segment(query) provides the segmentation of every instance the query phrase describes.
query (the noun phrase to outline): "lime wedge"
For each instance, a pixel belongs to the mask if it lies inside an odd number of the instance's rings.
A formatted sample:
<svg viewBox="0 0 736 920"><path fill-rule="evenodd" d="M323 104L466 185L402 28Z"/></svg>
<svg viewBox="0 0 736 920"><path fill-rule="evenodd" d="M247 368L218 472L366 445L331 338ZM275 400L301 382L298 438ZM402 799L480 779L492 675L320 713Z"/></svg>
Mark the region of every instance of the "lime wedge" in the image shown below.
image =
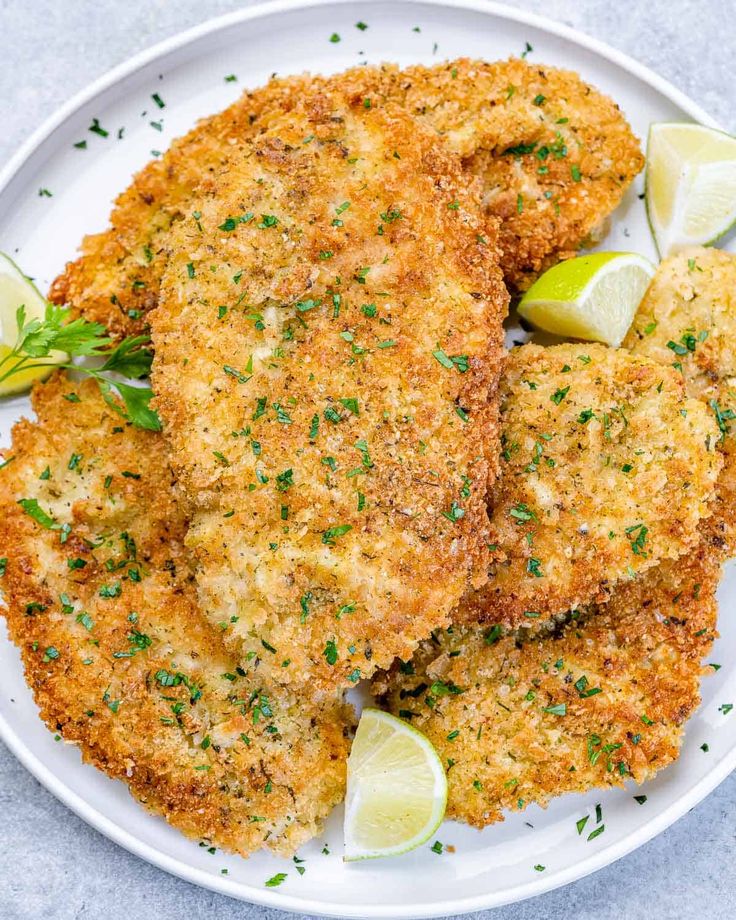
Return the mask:
<svg viewBox="0 0 736 920"><path fill-rule="evenodd" d="M18 334L16 312L22 305L25 309L26 322L36 319L43 320L46 312L47 302L34 285L7 255L0 253L0 396L7 396L27 390L35 381L48 377L56 365L65 361L67 356L61 352L53 352L46 358L31 358L21 355L11 356ZM10 370L27 364L28 368L15 371L6 380L1 379Z"/></svg>
<svg viewBox="0 0 736 920"><path fill-rule="evenodd" d="M649 223L659 251L663 258L687 246L696 244L711 245L736 223L736 138L714 129L687 123L659 123L651 126L647 146L646 181L646 201Z"/></svg>
<svg viewBox="0 0 736 920"><path fill-rule="evenodd" d="M648 260L637 254L609 252L587 255L561 262L543 274L524 295L518 307L518 314L537 328L559 336L602 342L615 347L619 347L629 328L641 301L655 272L655 268Z"/></svg>
<svg viewBox="0 0 736 920"><path fill-rule="evenodd" d="M363 710L349 757L344 829L345 846L344 859L348 861L397 855L416 848L432 835L443 819L447 800L447 782L443 765L429 740L406 722L379 710L369 708Z"/></svg>

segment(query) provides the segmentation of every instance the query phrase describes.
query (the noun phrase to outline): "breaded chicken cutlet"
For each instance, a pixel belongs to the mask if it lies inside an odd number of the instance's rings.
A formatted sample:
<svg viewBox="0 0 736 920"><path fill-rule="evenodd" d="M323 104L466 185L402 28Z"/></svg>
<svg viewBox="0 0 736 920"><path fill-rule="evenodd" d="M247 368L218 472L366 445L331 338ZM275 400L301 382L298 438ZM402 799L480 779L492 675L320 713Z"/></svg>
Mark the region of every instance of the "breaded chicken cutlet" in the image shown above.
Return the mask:
<svg viewBox="0 0 736 920"><path fill-rule="evenodd" d="M600 345L583 343L548 347L527 344L510 352L501 385L501 473L490 491L492 562L488 584L467 594L453 622L479 622L531 628L582 605L605 600L615 586L668 559L676 559L697 543L699 522L710 513L715 486L723 461L716 447L720 434L713 413L697 399L687 398L681 374L654 361Z"/></svg>
<svg viewBox="0 0 736 920"><path fill-rule="evenodd" d="M186 542L196 557L200 602L246 668L256 661L275 681L329 688L353 684L399 656L405 659L430 631L445 624L468 584L485 580L488 521L484 498L497 461L496 390L501 361L506 292L498 269L495 227L480 217L475 185L430 134L400 109L326 93L309 95L230 161L228 171L211 180L169 237L171 255L163 277L159 307L151 314L155 355L152 379L174 469L192 516Z"/></svg>
<svg viewBox="0 0 736 920"><path fill-rule="evenodd" d="M552 632L521 640L493 628L455 626L424 642L411 662L374 677L373 690L389 711L406 719L429 738L447 768L449 789L447 815L480 828L503 819L503 810L521 810L533 802L543 806L560 794L622 785L630 778L641 784L678 757L685 722L698 705L702 660L716 635L716 591L724 554L722 526L713 519L705 524L698 548L676 562L668 562L617 588L608 604L582 611Z"/></svg>
<svg viewBox="0 0 736 920"><path fill-rule="evenodd" d="M736 351L736 255L713 248L692 247L662 262L638 311L623 345L634 353L670 365L683 376L689 394L704 401L716 419L720 433L718 445L724 457L724 468L718 480L719 513L733 529L736 525Z"/></svg>
<svg viewBox="0 0 736 920"><path fill-rule="evenodd" d="M617 584L607 604L583 607L550 631L508 633L499 625L455 626L423 643L413 660L374 677L373 689L390 711L407 719L429 736L448 765L449 791L448 815L481 827L501 819L503 809L518 810L533 802L543 805L559 794L646 780L678 757L685 722L698 704L702 662L716 635L716 592L723 562L734 554L733 354L729 340L736 309L733 293L736 279L736 256L713 249L693 249L663 261L641 306L625 344L638 355L675 365L692 397L700 397L712 412L719 429L718 447L725 458L710 516L700 523L697 545L679 559L665 561L631 580ZM564 346L588 352L592 346Z"/></svg>
<svg viewBox="0 0 736 920"><path fill-rule="evenodd" d="M466 169L481 179L488 213L501 219L502 268L509 287L522 289L552 263L575 252L600 227L644 164L639 145L617 105L571 72L515 60L491 63L463 59L433 67L415 66L400 70L394 66L356 68L333 78L303 76L276 80L244 95L224 111L201 121L189 134L175 141L161 159L150 162L116 201L109 230L84 238L81 257L70 264L52 286L51 299L105 325L115 334L128 334L145 329L148 312L157 304L160 280L168 255L167 235L173 223L191 217L198 187L222 170L240 147L268 128L270 120L295 107L304 95L332 85L361 100L389 100L401 105L429 130L440 133L451 151L462 158Z"/></svg>
<svg viewBox="0 0 736 920"><path fill-rule="evenodd" d="M95 383L76 384L59 375L34 390L33 401L39 422L19 421L0 473L0 529L4 574L0 581L10 637L21 650L27 679L45 722L68 742L79 746L83 759L126 783L139 801L187 835L245 855L263 847L288 855L319 831L332 806L342 800L353 713L340 699L265 690L256 673L247 677L224 648L219 633L200 613L183 541L185 529L161 435L131 427L104 402Z"/></svg>

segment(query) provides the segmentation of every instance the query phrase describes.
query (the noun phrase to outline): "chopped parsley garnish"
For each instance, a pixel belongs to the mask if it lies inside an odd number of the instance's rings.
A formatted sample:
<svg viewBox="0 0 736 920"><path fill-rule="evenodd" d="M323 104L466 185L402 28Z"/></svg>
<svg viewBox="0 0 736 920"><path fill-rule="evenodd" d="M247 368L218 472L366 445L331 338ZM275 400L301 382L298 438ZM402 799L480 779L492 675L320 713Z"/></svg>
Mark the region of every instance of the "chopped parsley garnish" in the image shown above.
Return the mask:
<svg viewBox="0 0 736 920"><path fill-rule="evenodd" d="M576 690L581 698L587 698L598 694L602 692L601 687L589 687L587 678L584 674L574 684Z"/></svg>
<svg viewBox="0 0 736 920"><path fill-rule="evenodd" d="M465 516L465 510L455 501L453 501L449 511L441 511L442 515L452 522L455 523Z"/></svg>
<svg viewBox="0 0 736 920"><path fill-rule="evenodd" d="M643 524L637 524L625 529L630 541L632 552L638 556L646 557L645 546L648 533L648 528Z"/></svg>
<svg viewBox="0 0 736 920"><path fill-rule="evenodd" d="M541 569L541 560L537 558L531 557L527 561L527 573L533 576L539 578L544 576Z"/></svg>
<svg viewBox="0 0 736 920"><path fill-rule="evenodd" d="M326 661L330 666L334 666L337 662L338 658L338 652L336 642L333 640L327 640L323 654Z"/></svg>
<svg viewBox="0 0 736 920"><path fill-rule="evenodd" d="M547 707L543 707L542 711L546 713L558 716L566 716L566 703L560 703Z"/></svg>
<svg viewBox="0 0 736 920"><path fill-rule="evenodd" d="M249 212L245 214L235 217L227 217L223 223L217 228L225 232L233 232L239 224L246 224L252 221L255 216L253 213Z"/></svg>
<svg viewBox="0 0 736 920"><path fill-rule="evenodd" d="M533 153L537 145L535 141L528 144L521 144L507 148L504 152L505 155L513 155L518 157L532 153Z"/></svg>
<svg viewBox="0 0 736 920"><path fill-rule="evenodd" d="M436 350L431 353L441 365L447 369L451 370L456 367L460 373L464 373L468 370L469 364L468 356L464 355L448 356L442 348L438 345Z"/></svg>
<svg viewBox="0 0 736 920"><path fill-rule="evenodd" d="M322 533L322 543L331 546L335 545L335 540L353 529L352 525L344 524L329 528Z"/></svg>
<svg viewBox="0 0 736 920"><path fill-rule="evenodd" d="M97 118L93 118L92 123L88 129L91 132L96 134L106 139L109 135L109 131L105 130L101 125Z"/></svg>
<svg viewBox="0 0 736 920"><path fill-rule="evenodd" d="M238 383L245 384L250 380L252 375L247 375L235 368L229 365L224 365L223 370L227 375L233 377Z"/></svg>
<svg viewBox="0 0 736 920"><path fill-rule="evenodd" d="M284 882L289 874L281 872L276 874L269 879L265 882L265 886L271 888L280 886Z"/></svg>
<svg viewBox="0 0 736 920"><path fill-rule="evenodd" d="M527 522L531 520L536 520L536 514L528 508L526 504L522 503L518 503L509 510L509 515L519 523Z"/></svg>
<svg viewBox="0 0 736 920"><path fill-rule="evenodd" d="M716 399L711 399L709 404L715 415L718 426L723 436L729 433L729 427L727 423L728 422L736 419L736 413L730 409L722 409Z"/></svg>
<svg viewBox="0 0 736 920"><path fill-rule="evenodd" d="M47 529L58 530L60 526L53 517L43 510L36 499L20 499L18 503L26 514L27 514L37 522Z"/></svg>

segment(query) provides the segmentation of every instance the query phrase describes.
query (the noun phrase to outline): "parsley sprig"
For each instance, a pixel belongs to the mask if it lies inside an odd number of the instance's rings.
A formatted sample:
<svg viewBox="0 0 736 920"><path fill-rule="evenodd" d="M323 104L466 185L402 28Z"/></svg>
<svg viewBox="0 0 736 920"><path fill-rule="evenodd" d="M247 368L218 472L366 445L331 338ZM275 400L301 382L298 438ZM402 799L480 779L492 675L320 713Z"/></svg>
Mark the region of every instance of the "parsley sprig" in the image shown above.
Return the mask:
<svg viewBox="0 0 736 920"><path fill-rule="evenodd" d="M148 336L130 336L115 345L101 324L77 318L67 322L69 309L48 303L43 319L27 320L24 305L16 311L17 337L13 348L0 362L0 383L19 372L48 366L48 362L37 360L47 358L54 352L64 352L72 358L102 358L102 363L95 367L69 362L57 366L88 375L96 380L106 403L123 417L138 427L150 430L160 430L161 424L156 412L149 407L153 391L148 387L134 386L109 377L111 372L136 381L149 375L152 358ZM124 409L115 398L116 393L122 401Z"/></svg>

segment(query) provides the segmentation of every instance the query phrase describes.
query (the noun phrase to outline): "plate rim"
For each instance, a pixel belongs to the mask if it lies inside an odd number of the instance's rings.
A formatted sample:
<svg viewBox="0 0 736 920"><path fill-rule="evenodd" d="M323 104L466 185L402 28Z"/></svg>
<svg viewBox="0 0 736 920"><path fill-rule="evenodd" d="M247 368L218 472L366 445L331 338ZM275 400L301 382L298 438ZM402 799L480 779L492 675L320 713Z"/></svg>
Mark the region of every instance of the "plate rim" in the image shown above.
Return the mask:
<svg viewBox="0 0 736 920"><path fill-rule="evenodd" d="M542 876L501 892L442 900L418 910L410 905L363 906L349 903L328 903L260 888L212 874L166 854L119 825L68 787L25 743L0 712L0 739L42 786L91 827L136 856L174 876L220 894L262 906L293 912L307 912L317 916L390 920L416 920L468 913L518 902L563 887L609 865L648 842L697 805L736 768L736 744L704 777L658 815L618 842L547 878ZM212 18L149 46L96 78L62 104L26 138L0 171L0 192L1 196L37 149L64 123L90 101L159 58L233 26L297 10L353 5L358 0L272 0ZM653 70L618 49L563 23L492 0L400 0L402 4L467 10L529 26L567 40L617 66L657 91L701 124L723 130L719 123L691 98ZM368 7L376 0L363 0Z"/></svg>

